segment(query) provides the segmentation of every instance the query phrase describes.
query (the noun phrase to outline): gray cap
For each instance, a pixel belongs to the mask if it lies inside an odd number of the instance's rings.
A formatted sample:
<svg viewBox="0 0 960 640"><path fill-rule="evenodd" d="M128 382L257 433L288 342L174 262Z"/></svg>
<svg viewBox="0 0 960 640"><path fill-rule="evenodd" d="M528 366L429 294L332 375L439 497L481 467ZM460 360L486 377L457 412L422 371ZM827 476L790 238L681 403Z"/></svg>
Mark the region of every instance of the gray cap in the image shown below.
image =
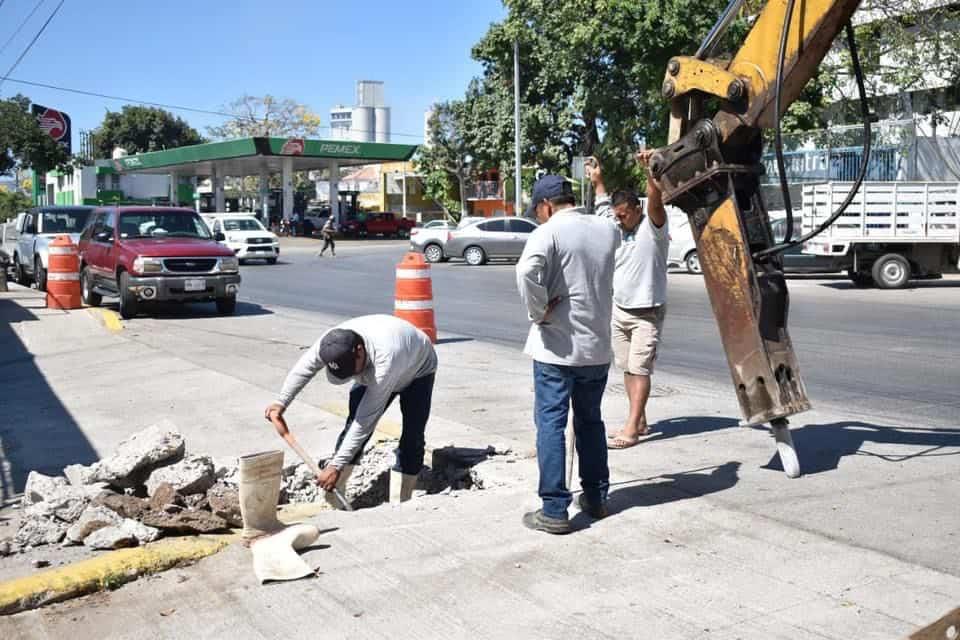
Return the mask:
<svg viewBox="0 0 960 640"><path fill-rule="evenodd" d="M320 357L327 367L331 374L338 378L345 379L355 374L356 355L356 347L362 343L361 337L354 331L336 328L329 331L321 340L319 352Z"/></svg>

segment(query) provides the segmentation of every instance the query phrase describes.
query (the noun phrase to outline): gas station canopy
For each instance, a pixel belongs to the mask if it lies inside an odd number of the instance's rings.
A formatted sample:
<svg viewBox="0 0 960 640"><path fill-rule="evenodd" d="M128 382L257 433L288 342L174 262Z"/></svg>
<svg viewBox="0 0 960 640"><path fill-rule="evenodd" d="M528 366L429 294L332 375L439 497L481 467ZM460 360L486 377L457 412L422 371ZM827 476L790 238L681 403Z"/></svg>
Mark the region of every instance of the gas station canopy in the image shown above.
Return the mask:
<svg viewBox="0 0 960 640"><path fill-rule="evenodd" d="M283 189L283 217L289 219L293 211L293 173L316 170L328 169L329 194L337 194L340 167L409 160L417 149L416 145L368 143L339 140L314 140L301 138L249 137L114 158L112 162L116 171L124 173L170 175L170 201L176 202L180 177L209 177L213 186L216 211L224 211L224 177L259 176L263 213L267 216L266 196L270 174L281 173ZM334 197L330 202L333 219L340 220L338 199Z"/></svg>
<svg viewBox="0 0 960 640"><path fill-rule="evenodd" d="M417 149L416 145L369 143L335 140L317 140L297 138L252 137L196 145L117 158L113 160L115 169L122 172L160 174L175 173L182 176L254 176L264 171L281 173L285 159L290 159L292 171L307 171L337 166L342 167L385 162L409 160Z"/></svg>

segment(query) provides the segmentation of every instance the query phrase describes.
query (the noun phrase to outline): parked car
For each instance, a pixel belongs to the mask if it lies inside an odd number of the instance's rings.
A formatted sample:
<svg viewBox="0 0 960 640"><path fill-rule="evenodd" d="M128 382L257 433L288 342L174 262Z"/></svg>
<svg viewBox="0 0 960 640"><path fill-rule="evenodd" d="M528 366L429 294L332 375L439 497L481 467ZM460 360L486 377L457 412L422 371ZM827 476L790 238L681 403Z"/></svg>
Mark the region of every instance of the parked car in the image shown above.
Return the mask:
<svg viewBox="0 0 960 640"><path fill-rule="evenodd" d="M668 266L683 266L689 273L696 274L702 273L694 239L685 214L669 217L671 242L668 254ZM841 271L839 261L826 257L809 255L802 252L802 245L787 249L782 255L784 273L831 273ZM769 211L771 229L775 242L783 242L786 230L786 215L784 211ZM799 233L801 220L799 214L795 216L795 237Z"/></svg>
<svg viewBox="0 0 960 640"><path fill-rule="evenodd" d="M339 230L341 234L347 237L361 237L367 235L365 222L357 217L356 214L353 214L341 219Z"/></svg>
<svg viewBox="0 0 960 640"><path fill-rule="evenodd" d="M416 227L410 230L411 250L423 253L427 261L433 263L444 261L448 259L444 249L449 232L456 229L456 225L446 220L435 220L429 222L422 227Z"/></svg>
<svg viewBox="0 0 960 640"><path fill-rule="evenodd" d="M449 232L444 251L448 257L463 257L470 266L483 265L489 258L519 258L530 235L537 228L537 224L525 218L513 217L499 217L475 222Z"/></svg>
<svg viewBox="0 0 960 640"><path fill-rule="evenodd" d="M207 222L215 240L229 247L238 258L242 265L246 260L257 259L265 260L269 264L275 264L280 253L279 238L263 226L260 221L251 215L231 214L217 215Z"/></svg>
<svg viewBox="0 0 960 640"><path fill-rule="evenodd" d="M56 235L68 234L75 244L95 207L84 206L45 206L33 208L17 216L15 228L17 239L13 251L13 259L17 283L27 286L34 281L41 292L46 289L48 261L48 245Z"/></svg>
<svg viewBox="0 0 960 640"><path fill-rule="evenodd" d="M367 235L380 235L392 237L409 237L410 231L416 224L412 221L391 212L377 212L368 214L364 223L365 231Z"/></svg>
<svg viewBox="0 0 960 640"><path fill-rule="evenodd" d="M104 296L119 298L121 316L129 319L138 313L141 303L159 301L185 302L196 301L214 301L220 314L227 315L234 313L240 283L239 260L231 249L215 241L204 221L191 209L163 207L110 207L96 210L80 237L81 287L83 301L92 306L99 306Z"/></svg>

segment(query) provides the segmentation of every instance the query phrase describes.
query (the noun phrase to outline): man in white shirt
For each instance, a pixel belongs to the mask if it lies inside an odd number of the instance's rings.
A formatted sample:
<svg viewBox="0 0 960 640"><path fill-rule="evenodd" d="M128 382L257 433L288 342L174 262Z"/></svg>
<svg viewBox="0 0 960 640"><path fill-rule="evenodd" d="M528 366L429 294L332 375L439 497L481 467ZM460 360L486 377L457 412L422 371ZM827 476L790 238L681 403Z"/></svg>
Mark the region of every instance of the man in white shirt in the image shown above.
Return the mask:
<svg viewBox="0 0 960 640"><path fill-rule="evenodd" d="M608 196L599 165L595 163L588 171L597 195L597 213L616 222L620 228L621 244L617 252L614 281L613 348L616 364L624 373L624 384L629 400L629 415L622 429L609 437L608 447L612 449L625 449L636 445L649 431L646 415L646 406L651 387L651 380L666 311L667 263L669 240L666 215L658 184L649 175L647 182L647 216L635 192L618 191ZM643 152L637 157L645 167L652 152Z"/></svg>
<svg viewBox="0 0 960 640"><path fill-rule="evenodd" d="M542 509L525 514L522 521L529 528L559 535L571 531L567 510L572 500L566 483L565 432L571 401L581 484L580 508L595 518L605 517L609 476L605 429L600 410L611 357L610 341L614 259L619 240L618 230L605 219L587 215L577 206L570 184L562 176L546 175L536 182L527 215L534 213L542 225L531 233L516 269L519 292L532 323L524 351L534 359L535 413L538 464L540 472L538 494L542 501Z"/></svg>
<svg viewBox="0 0 960 640"><path fill-rule="evenodd" d="M391 478L391 494L400 501L408 500L415 487L417 477L423 465L426 424L430 413L432 393L438 360L430 338L407 321L388 315L369 315L351 319L326 332L297 362L287 376L277 400L266 408L265 416L269 422L275 414L281 416L299 392L321 370L326 368L328 382L339 386L353 380L354 385L349 394L349 411L345 427L338 439L336 453L318 478L320 486L329 491L336 487L341 490L381 417L395 397L399 396L403 422L402 433Z"/></svg>

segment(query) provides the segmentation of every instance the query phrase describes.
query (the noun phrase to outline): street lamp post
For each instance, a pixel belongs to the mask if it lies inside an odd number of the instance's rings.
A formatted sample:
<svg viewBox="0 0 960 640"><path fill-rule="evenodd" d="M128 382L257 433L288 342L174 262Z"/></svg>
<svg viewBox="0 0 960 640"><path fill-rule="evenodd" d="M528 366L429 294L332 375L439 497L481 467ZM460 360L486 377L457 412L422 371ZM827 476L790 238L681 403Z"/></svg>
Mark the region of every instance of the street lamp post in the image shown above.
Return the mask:
<svg viewBox="0 0 960 640"><path fill-rule="evenodd" d="M520 125L519 53L519 41L515 39L514 44L514 96L515 100L514 109L515 131L515 208L514 215L521 215L521 148Z"/></svg>

